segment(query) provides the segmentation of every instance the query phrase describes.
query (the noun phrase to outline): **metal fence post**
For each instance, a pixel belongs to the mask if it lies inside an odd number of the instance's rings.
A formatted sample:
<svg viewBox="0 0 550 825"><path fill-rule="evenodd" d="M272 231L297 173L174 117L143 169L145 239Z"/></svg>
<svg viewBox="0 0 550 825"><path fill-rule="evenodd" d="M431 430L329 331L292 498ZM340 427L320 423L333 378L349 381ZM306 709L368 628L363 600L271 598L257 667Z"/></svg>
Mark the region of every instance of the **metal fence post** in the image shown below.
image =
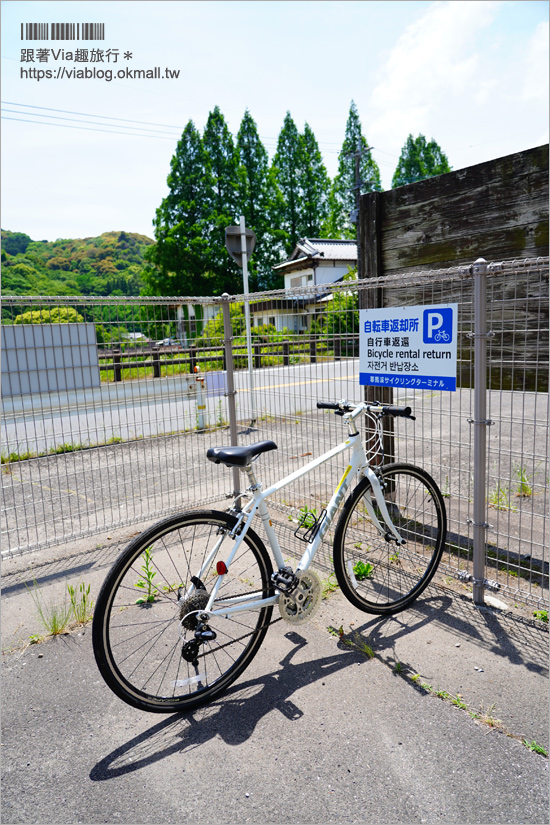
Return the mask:
<svg viewBox="0 0 550 825"><path fill-rule="evenodd" d="M236 406L235 399L236 392L234 386L234 365L232 345L233 340L231 323L229 297L228 293L225 293L221 296L222 300L222 306L224 329L224 349L227 374L227 392L231 447L238 444L237 432ZM232 468L234 490L233 495L237 496L240 488L240 476L238 467ZM236 506L240 506L240 501L238 501Z"/></svg>
<svg viewBox="0 0 550 825"><path fill-rule="evenodd" d="M121 363L121 350L113 350L113 362L114 378L115 382L119 382L122 380Z"/></svg>
<svg viewBox="0 0 550 825"><path fill-rule="evenodd" d="M160 359L160 352L159 347L153 347L152 350L153 375L153 377L161 377Z"/></svg>
<svg viewBox="0 0 550 825"><path fill-rule="evenodd" d="M486 437L488 421L486 415L487 363L487 264L484 258L478 258L473 265L474 289L474 420L474 484L473 517L473 599L475 604L484 605L485 556L486 552L486 530L488 526L486 522Z"/></svg>

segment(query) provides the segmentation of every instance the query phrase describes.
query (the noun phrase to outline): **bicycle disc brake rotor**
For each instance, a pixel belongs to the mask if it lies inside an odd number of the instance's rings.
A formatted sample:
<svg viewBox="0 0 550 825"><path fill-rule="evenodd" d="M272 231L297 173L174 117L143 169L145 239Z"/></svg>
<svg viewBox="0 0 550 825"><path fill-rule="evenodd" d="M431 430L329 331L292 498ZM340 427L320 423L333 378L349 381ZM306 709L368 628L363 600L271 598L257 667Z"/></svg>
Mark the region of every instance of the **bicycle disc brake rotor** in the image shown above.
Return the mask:
<svg viewBox="0 0 550 825"><path fill-rule="evenodd" d="M322 588L320 578L312 571L297 572L298 583L295 589L290 593L281 593L279 597L279 610L282 618L292 624L300 624L309 621L316 612L321 602Z"/></svg>

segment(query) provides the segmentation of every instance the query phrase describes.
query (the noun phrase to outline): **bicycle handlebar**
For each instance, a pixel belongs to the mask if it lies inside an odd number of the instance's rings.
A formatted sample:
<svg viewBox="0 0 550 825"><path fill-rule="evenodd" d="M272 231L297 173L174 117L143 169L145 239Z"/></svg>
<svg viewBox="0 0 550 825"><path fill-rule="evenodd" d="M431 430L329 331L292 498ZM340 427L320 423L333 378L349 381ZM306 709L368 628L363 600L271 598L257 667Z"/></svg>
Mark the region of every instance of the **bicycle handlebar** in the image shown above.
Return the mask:
<svg viewBox="0 0 550 825"><path fill-rule="evenodd" d="M415 418L411 414L412 410L410 406L405 407L383 406L381 410L382 414L391 415L398 417Z"/></svg>
<svg viewBox="0 0 550 825"><path fill-rule="evenodd" d="M410 406L404 407L400 407L388 405L386 406L378 404L350 404L347 402L325 402L321 401L316 404L318 409L327 409L334 410L337 414L341 415L352 412L361 406L365 410L371 412L378 412L382 415L391 415L395 417L403 417L415 420L415 416L411 414L412 410Z"/></svg>
<svg viewBox="0 0 550 825"><path fill-rule="evenodd" d="M339 403L327 402L317 402L316 408L321 409L342 410L344 408ZM347 406L349 407L349 411L354 408Z"/></svg>

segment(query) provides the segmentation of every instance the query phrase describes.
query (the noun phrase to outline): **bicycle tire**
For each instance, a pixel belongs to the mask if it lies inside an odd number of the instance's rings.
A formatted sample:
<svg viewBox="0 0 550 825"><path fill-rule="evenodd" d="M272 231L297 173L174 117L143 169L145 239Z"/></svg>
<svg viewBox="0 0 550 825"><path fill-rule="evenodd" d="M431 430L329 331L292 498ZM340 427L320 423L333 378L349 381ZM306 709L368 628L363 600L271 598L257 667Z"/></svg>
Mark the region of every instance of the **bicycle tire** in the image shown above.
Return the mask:
<svg viewBox="0 0 550 825"><path fill-rule="evenodd" d="M126 703L141 710L163 713L188 711L210 702L222 694L248 666L258 651L267 631L272 612L272 606L209 620L209 627L216 632L216 639L201 645L194 665L182 657L183 644L194 639L196 623L190 610L205 608L203 593L197 603L178 602L178 598L186 593L192 576L197 577L216 542L222 537L221 545L200 578L208 593L217 577L216 562L226 560L234 541L228 534L237 522L235 517L223 512L205 510L180 514L157 523L134 539L118 558L103 584L96 603L92 631L94 655L100 672L110 689ZM271 580L272 564L264 544L254 531L249 530L220 587L214 609L231 597L253 594L262 599L275 594ZM195 584L195 598L199 589Z"/></svg>
<svg viewBox="0 0 550 825"><path fill-rule="evenodd" d="M446 511L442 495L436 483L424 470L411 465L395 463L384 466L381 471L381 484L389 514L398 532L407 541L401 547L393 540L387 541L374 526L364 504L364 497L369 496L376 515L383 526L384 522L376 503L370 482L367 478L363 478L346 501L335 531L334 546L334 567L338 583L347 599L364 612L382 615L390 615L408 608L428 585L435 573L441 558L446 538Z"/></svg>

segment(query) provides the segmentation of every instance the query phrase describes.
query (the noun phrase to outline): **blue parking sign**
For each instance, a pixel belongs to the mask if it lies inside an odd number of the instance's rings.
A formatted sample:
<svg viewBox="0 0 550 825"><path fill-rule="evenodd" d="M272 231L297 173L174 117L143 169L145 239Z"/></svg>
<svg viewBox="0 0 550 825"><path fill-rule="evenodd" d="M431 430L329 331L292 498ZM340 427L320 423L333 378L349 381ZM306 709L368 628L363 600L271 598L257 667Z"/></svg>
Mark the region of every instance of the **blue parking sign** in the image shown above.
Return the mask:
<svg viewBox="0 0 550 825"><path fill-rule="evenodd" d="M423 315L423 343L430 344L451 344L453 336L453 307L432 307L424 310Z"/></svg>
<svg viewBox="0 0 550 825"><path fill-rule="evenodd" d="M458 303L441 305L394 306L360 311L360 335L359 384L368 385L435 391L456 391L457 347L457 325Z"/></svg>

